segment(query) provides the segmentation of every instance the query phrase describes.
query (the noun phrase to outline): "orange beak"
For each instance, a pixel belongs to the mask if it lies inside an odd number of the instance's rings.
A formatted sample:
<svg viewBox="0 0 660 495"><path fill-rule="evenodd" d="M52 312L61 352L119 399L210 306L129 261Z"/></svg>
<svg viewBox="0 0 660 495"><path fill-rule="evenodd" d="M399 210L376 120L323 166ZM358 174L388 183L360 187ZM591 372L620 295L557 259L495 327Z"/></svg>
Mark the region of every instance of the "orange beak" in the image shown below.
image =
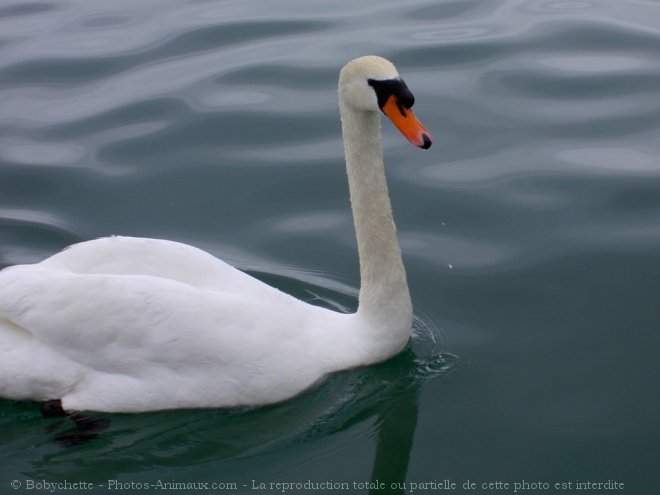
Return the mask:
<svg viewBox="0 0 660 495"><path fill-rule="evenodd" d="M400 103L395 95L391 95L382 108L383 113L389 118L405 137L413 144L423 149L429 149L432 143L430 133L418 120L410 108L406 108Z"/></svg>

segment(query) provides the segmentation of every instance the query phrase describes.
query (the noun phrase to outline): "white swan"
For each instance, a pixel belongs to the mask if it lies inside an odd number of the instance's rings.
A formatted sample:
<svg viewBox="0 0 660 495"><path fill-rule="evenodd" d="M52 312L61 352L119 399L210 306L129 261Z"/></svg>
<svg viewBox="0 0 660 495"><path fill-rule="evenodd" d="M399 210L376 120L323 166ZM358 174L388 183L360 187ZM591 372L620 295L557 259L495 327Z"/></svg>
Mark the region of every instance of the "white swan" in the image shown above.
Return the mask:
<svg viewBox="0 0 660 495"><path fill-rule="evenodd" d="M380 109L389 117L412 143L425 149L431 145L429 134L409 110L415 100L391 63L383 58L368 55L349 62L339 73L339 100L348 178L360 260L361 286L357 313L343 314L304 303L255 279L196 248L171 241L142 238L110 237L77 244L39 263L9 267L0 272L0 397L22 400L55 401L66 411L135 412L179 408L219 407L276 403L297 395L329 373L385 360L403 349L411 334L412 306L394 226L384 173L380 128Z"/></svg>

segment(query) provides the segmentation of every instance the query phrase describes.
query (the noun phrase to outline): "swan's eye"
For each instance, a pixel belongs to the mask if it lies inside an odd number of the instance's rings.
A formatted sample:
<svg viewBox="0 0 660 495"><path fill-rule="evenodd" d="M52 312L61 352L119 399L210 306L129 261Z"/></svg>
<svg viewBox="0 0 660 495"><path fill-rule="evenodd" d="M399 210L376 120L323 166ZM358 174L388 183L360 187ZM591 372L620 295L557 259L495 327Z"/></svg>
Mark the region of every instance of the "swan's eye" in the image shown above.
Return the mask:
<svg viewBox="0 0 660 495"><path fill-rule="evenodd" d="M400 77L396 79L379 80L369 79L368 84L373 87L377 97L379 108L382 110L392 94L396 97L397 104L406 109L410 109L414 104L415 99L405 83Z"/></svg>

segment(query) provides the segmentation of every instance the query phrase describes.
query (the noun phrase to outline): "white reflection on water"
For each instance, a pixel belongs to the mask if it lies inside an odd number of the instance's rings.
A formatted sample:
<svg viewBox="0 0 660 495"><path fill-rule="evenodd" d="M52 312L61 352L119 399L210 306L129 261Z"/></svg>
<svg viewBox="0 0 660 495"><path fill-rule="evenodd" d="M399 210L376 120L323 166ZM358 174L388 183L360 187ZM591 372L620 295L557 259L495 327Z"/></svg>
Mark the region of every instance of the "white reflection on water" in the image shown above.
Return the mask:
<svg viewBox="0 0 660 495"><path fill-rule="evenodd" d="M67 143L55 143L21 142L23 143L8 144L3 146L0 150L0 157L7 160L22 164L41 165L65 165L69 163L77 161L84 156L85 151L83 147L75 144Z"/></svg>
<svg viewBox="0 0 660 495"><path fill-rule="evenodd" d="M649 174L660 174L660 163L657 156L645 152L639 149L631 149L610 147L592 148L585 148L577 148L560 150L556 152L556 156L561 160L577 166L585 167L611 173L618 173L625 175L632 173Z"/></svg>
<svg viewBox="0 0 660 495"><path fill-rule="evenodd" d="M648 66L648 61L632 55L607 55L600 54L596 55L575 55L556 57L548 57L540 58L537 63L555 70L594 73L603 72L607 73L625 71L644 67Z"/></svg>

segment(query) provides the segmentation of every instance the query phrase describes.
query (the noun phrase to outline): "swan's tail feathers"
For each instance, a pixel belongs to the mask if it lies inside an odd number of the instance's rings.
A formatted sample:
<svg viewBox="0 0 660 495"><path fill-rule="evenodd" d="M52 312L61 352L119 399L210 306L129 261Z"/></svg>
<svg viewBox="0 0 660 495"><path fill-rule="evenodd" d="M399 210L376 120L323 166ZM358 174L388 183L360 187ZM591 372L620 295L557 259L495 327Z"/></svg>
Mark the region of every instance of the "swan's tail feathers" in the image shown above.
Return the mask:
<svg viewBox="0 0 660 495"><path fill-rule="evenodd" d="M50 348L37 340L28 331L5 318L0 317L0 397L15 400L27 400L42 401L62 397L76 385L82 378L81 367L58 352Z"/></svg>

